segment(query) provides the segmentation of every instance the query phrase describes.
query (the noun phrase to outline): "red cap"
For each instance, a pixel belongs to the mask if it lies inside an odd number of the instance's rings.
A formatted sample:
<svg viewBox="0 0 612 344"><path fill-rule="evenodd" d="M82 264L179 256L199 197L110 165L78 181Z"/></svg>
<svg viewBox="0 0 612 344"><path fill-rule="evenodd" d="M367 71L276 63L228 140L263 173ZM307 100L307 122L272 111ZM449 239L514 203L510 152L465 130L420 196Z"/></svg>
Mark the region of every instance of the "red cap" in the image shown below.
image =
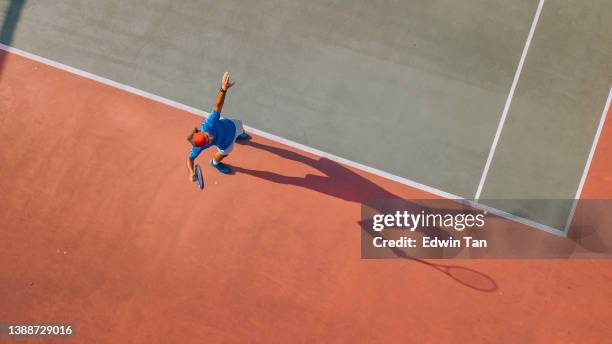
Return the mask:
<svg viewBox="0 0 612 344"><path fill-rule="evenodd" d="M200 146L204 146L208 143L206 134L203 132L198 132L193 135L193 139L194 145L200 147Z"/></svg>

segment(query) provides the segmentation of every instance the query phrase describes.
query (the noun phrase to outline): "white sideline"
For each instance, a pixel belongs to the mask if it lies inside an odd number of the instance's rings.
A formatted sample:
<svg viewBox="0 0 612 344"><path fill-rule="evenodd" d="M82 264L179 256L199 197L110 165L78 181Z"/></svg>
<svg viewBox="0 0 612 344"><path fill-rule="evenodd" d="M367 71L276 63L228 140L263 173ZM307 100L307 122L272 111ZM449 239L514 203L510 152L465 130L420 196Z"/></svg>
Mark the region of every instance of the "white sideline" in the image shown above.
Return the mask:
<svg viewBox="0 0 612 344"><path fill-rule="evenodd" d="M489 154L474 198L477 202L479 200L495 151L511 104L512 100L523 66L525 60L541 13L544 4L544 0L540 0L524 47L514 77L502 114L497 130L495 134Z"/></svg>
<svg viewBox="0 0 612 344"><path fill-rule="evenodd" d="M563 236L560 230L537 222L496 209L432 187L371 167L310 147L301 144L245 125L246 129L260 136L309 153L379 176L429 193L443 198L467 201L473 207L493 213L498 216L553 234ZM0 49L73 74L134 94L200 116L205 116L209 114L202 110L147 92L85 71L9 46L0 43Z"/></svg>
<svg viewBox="0 0 612 344"><path fill-rule="evenodd" d="M612 87L611 85L609 92L604 108L602 112L597 130L583 171L576 194L575 195L570 212L567 219L564 229L564 232L567 234L571 225L575 212L576 208L582 192L590 167L603 127L606 120L607 114L609 110L612 97Z"/></svg>

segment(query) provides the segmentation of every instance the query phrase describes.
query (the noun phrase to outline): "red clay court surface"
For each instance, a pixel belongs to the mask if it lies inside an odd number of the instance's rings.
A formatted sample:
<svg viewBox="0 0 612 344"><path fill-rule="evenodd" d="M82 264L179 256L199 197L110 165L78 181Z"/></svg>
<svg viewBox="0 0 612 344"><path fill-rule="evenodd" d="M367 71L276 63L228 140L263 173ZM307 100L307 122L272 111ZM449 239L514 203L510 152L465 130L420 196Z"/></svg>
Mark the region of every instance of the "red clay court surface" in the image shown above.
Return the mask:
<svg viewBox="0 0 612 344"><path fill-rule="evenodd" d="M0 322L50 322L75 324L76 337L56 341L63 343L204 343L227 342L288 343L355 342L394 343L487 342L596 343L612 336L612 260L511 260L445 261L474 269L494 281L494 288L485 291L462 284L422 262L410 260L360 260L360 200L385 197L428 198L432 195L256 136L249 145L238 146L228 161L236 170L235 175L221 175L206 165L210 151L199 159L205 175L206 189L202 193L189 181L184 159L189 146L184 135L202 119L180 110L13 54L6 54L0 81L0 132L3 144L0 156L0 213L1 229ZM612 198L612 126L605 127L582 195L587 198Z"/></svg>

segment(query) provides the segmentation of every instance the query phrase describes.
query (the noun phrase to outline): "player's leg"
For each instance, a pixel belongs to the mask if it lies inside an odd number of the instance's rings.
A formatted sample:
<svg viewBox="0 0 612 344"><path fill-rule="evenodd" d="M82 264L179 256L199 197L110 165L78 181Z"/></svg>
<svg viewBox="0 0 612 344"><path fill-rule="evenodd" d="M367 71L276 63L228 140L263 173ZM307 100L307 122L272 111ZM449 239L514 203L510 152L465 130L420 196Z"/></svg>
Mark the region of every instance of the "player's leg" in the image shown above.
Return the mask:
<svg viewBox="0 0 612 344"><path fill-rule="evenodd" d="M220 172L226 174L230 173L232 169L228 166L222 163L222 160L229 155L229 154L233 148L233 143L228 149L224 150L220 150L216 153L215 154L213 158L210 162L211 166L215 168Z"/></svg>
<svg viewBox="0 0 612 344"><path fill-rule="evenodd" d="M245 132L247 131L244 131L236 137L236 141L241 141L250 139L250 135Z"/></svg>
<svg viewBox="0 0 612 344"><path fill-rule="evenodd" d="M241 120L232 120L236 127L236 132L235 141L244 140L250 139L250 137L246 132L243 127L242 122Z"/></svg>
<svg viewBox="0 0 612 344"><path fill-rule="evenodd" d="M213 159L213 163L216 164L220 163L224 158L228 156L228 154L225 155L220 153L221 152L218 152L214 154Z"/></svg>

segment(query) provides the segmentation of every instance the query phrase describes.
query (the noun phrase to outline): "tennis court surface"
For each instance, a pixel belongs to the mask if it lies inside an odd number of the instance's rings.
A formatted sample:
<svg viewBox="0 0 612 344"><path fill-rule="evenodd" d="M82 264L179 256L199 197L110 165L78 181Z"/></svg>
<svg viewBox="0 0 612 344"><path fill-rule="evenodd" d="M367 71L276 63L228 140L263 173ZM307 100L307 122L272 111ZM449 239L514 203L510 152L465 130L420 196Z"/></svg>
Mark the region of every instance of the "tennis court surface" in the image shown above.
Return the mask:
<svg viewBox="0 0 612 344"><path fill-rule="evenodd" d="M4 145L0 153L0 262L0 322L50 322L75 324L76 336L60 342L114 343L223 342L601 342L612 335L607 319L612 318L612 262L608 259L550 260L480 260L360 259L361 203L377 199L478 198L486 205L514 214L521 222L506 220L533 240L570 240L575 199L612 199L612 130L610 122L612 10L605 1L574 1L456 2L446 1L382 6L287 2L274 6L269 3L152 2L149 6L113 2L51 2L0 1L5 17L0 38L0 132ZM184 139L212 103L223 70L230 69L239 84L229 93L224 112L255 128L252 140L237 146L227 161L236 173L222 176L207 165L212 152L204 152L198 162L203 168L206 187L202 193L189 180L184 161L190 145ZM609 221L594 233L604 245L610 241ZM591 247L589 240L575 242L586 249L610 252L608 247ZM447 274L443 266L460 266L462 275ZM551 200L530 209L533 200Z"/></svg>

